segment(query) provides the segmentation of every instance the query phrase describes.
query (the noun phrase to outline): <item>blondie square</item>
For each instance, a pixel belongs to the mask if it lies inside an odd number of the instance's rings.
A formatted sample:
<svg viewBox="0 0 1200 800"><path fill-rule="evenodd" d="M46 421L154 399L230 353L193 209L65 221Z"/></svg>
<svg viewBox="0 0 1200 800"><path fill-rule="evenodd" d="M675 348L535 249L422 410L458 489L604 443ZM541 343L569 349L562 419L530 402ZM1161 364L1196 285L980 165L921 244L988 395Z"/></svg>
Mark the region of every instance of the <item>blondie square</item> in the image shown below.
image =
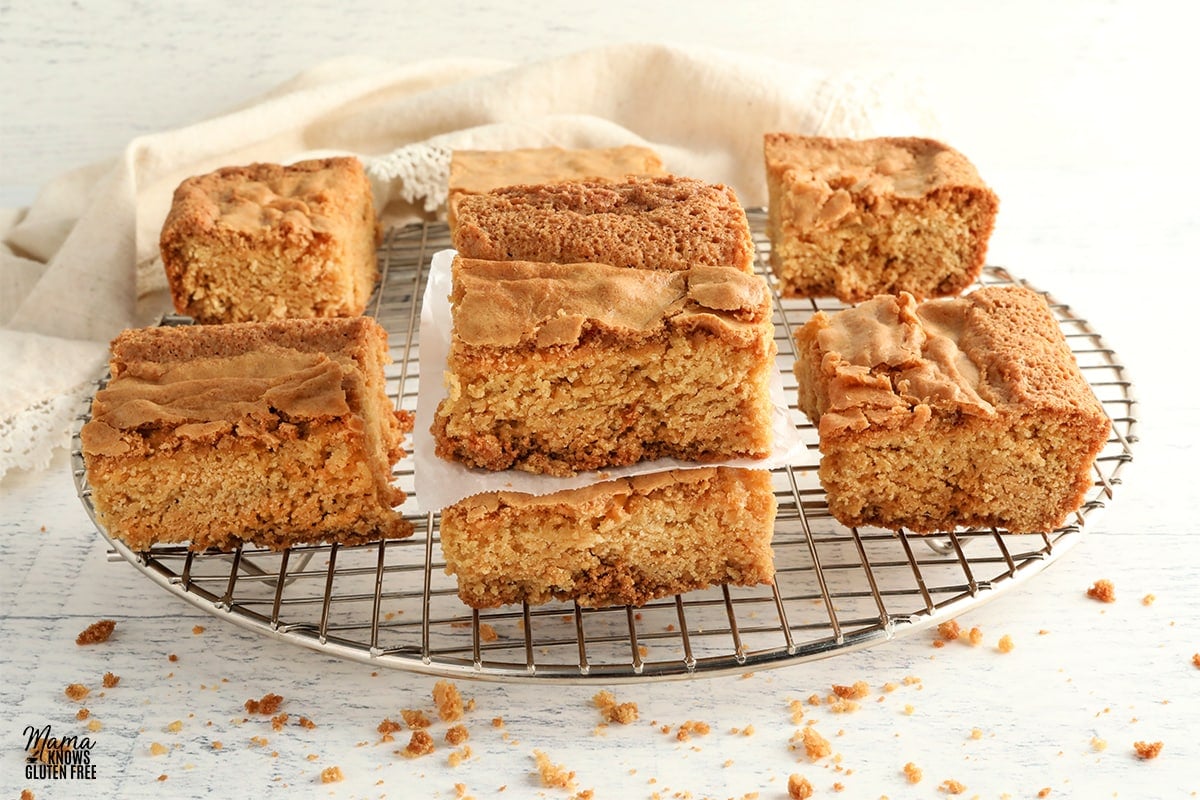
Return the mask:
<svg viewBox="0 0 1200 800"><path fill-rule="evenodd" d="M918 299L959 294L980 275L998 209L998 200L963 154L933 140L916 138L836 139L771 132L763 138L768 194L767 234L771 245L770 263L783 293L791 297L835 296L847 303L863 301L877 294L908 292Z"/></svg>
<svg viewBox="0 0 1200 800"><path fill-rule="evenodd" d="M658 598L722 583L738 585L770 584L774 575L771 543L777 506L769 471L751 470L720 467L658 472L540 496L505 491L470 497L442 511L441 540L448 573L457 576L459 598L470 607L485 608L520 602L539 604L553 599L578 601L582 606L641 605Z"/></svg>
<svg viewBox="0 0 1200 800"><path fill-rule="evenodd" d="M396 412L385 392L383 366L390 360L385 330L368 317L127 329L112 342L111 380L94 395L90 419L81 430L82 449L97 519L112 535L139 551L158 543L189 544L192 549L231 548L244 541L275 548L317 541L348 543L408 536L413 528L394 507L404 502L405 494L392 484L391 466L403 455L402 438L413 424L407 412Z"/></svg>
<svg viewBox="0 0 1200 800"><path fill-rule="evenodd" d="M820 311L796 333L799 407L819 429L821 460L818 472L833 516L847 526L869 525L920 532L948 531L960 526L1002 527L1014 533L1043 532L1057 528L1081 504L1090 485L1094 459L1106 443L1110 420L1083 376L1043 296L1021 286L986 287L963 296L919 303L909 294L881 296L830 316Z"/></svg>
<svg viewBox="0 0 1200 800"><path fill-rule="evenodd" d="M216 323L314 317L357 316L364 311L378 277L376 255L379 233L370 186L361 163L355 158L341 157L304 161L286 166L264 163L228 168L186 179L177 189L160 237L160 249L175 309L201 323Z"/></svg>
<svg viewBox="0 0 1200 800"><path fill-rule="evenodd" d="M485 470L517 469L558 476L666 457L699 462L768 456L772 446L770 381L776 349L768 286L763 278L728 267L704 267L672 272L621 268L602 264L563 264L516 261L484 261L456 256L452 268L452 334L446 376L447 395L437 408L432 426L438 456Z"/></svg>

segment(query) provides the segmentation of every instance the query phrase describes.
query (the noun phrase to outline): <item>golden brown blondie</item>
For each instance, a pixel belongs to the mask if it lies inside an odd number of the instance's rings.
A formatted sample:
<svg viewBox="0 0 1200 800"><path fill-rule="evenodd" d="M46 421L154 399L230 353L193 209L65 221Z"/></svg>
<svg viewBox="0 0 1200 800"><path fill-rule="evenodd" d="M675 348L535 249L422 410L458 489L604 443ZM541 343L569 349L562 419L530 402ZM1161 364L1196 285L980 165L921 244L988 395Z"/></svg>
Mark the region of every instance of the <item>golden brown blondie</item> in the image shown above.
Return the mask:
<svg viewBox="0 0 1200 800"><path fill-rule="evenodd" d="M442 511L441 538L447 572L457 577L459 598L476 609L521 602L540 604L553 599L578 601L582 606L641 605L653 599L721 583L748 585L772 582L774 570L771 546L776 508L769 471L719 467L664 471L541 496L509 492L489 493L464 500Z"/></svg>
<svg viewBox="0 0 1200 800"><path fill-rule="evenodd" d="M175 309L201 323L259 321L295 317L357 316L364 311L378 277L376 254L379 233L370 186L361 163L356 158L340 157L298 162L287 166L263 163L225 168L183 181L176 191L160 237L160 249Z"/></svg>
<svg viewBox="0 0 1200 800"><path fill-rule="evenodd" d="M1000 527L1015 533L1050 531L1080 506L1090 485L1093 461L1105 443L1111 423L1080 370L1043 296L1021 286L985 287L964 296L917 303L911 295L881 296L830 316L820 311L796 333L799 406L818 427L821 455L819 474L833 516L847 526L868 525L921 532L948 531L960 526Z"/></svg>
<svg viewBox="0 0 1200 800"><path fill-rule="evenodd" d="M330 541L349 543L410 535L413 527L394 509L406 495L392 484L391 466L403 455L402 437L412 424L409 414L395 411L385 392L383 367L390 360L385 331L373 319L358 317L128 329L112 342L111 379L94 397L91 418L81 430L82 448L97 519L114 536L138 551L157 543L188 543L193 549L230 548L243 541L276 548L307 542Z"/></svg>
<svg viewBox="0 0 1200 800"><path fill-rule="evenodd" d="M446 376L447 396L438 406L432 428L438 456L487 470L519 469L558 476L664 457L695 461L767 457L772 446L770 380L776 350L768 287L764 278L727 267L704 267L674 272L628 269L606 265L484 261L455 257L452 296L453 333Z"/></svg>
<svg viewBox="0 0 1200 800"><path fill-rule="evenodd" d="M999 205L996 196L983 182L974 166L960 153L934 140L916 138L836 139L771 132L764 139L768 200L767 234L771 245L770 263L785 296L835 296L846 302L860 302L877 294L909 292L918 299L959 294L980 275Z"/></svg>

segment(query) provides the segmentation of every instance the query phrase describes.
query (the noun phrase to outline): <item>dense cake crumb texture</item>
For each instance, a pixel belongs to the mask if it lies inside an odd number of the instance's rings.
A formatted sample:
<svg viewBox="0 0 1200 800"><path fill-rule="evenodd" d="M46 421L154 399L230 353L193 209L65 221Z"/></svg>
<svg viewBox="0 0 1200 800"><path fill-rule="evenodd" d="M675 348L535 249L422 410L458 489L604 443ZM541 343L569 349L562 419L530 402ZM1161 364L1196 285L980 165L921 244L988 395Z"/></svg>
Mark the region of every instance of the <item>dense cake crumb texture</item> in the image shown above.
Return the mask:
<svg viewBox="0 0 1200 800"><path fill-rule="evenodd" d="M554 598L575 600L584 606L641 605L649 600L720 583L747 585L770 582L774 574L771 546L776 503L768 471L721 468L699 468L645 475L542 496L513 493L492 493L468 498L442 511L441 532L447 572L457 577L459 598L472 607L483 608L521 602L540 604Z"/></svg>
<svg viewBox="0 0 1200 800"><path fill-rule="evenodd" d="M836 139L770 132L763 140L768 192L768 231L771 265L785 295L806 297L835 296L847 303L864 301L878 294L908 292L921 299L959 294L980 275L998 209L998 200L965 156L939 142L918 138Z"/></svg>
<svg viewBox="0 0 1200 800"><path fill-rule="evenodd" d="M376 254L379 232L370 185L361 163L356 158L336 157L285 165L262 163L226 168L187 179L177 188L160 236L160 250L176 310L204 324L302 317L356 316L363 312L379 275Z"/></svg>
<svg viewBox="0 0 1200 800"><path fill-rule="evenodd" d="M304 542L333 541L352 543L411 535L412 525L395 509L406 497L392 482L392 466L404 453L401 441L412 425L411 414L395 411L386 394L384 367L390 360L386 332L373 319L357 318L153 327L126 330L112 342L111 380L94 395L91 418L81 429L82 448L98 519L115 536L137 551L158 543L189 543L193 549L231 548L244 540L276 548Z"/></svg>
<svg viewBox="0 0 1200 800"><path fill-rule="evenodd" d="M761 277L713 266L672 273L622 269L608 265L481 261L459 257L454 261L453 334L446 377L447 395L438 405L432 429L439 457L494 471L514 469L559 476L667 457L699 462L769 456L772 444L770 381L776 349L768 288Z"/></svg>
<svg viewBox="0 0 1200 800"><path fill-rule="evenodd" d="M1080 506L1092 482L1092 464L1106 442L1110 420L1084 378L1044 298L1025 287L1007 286L982 288L963 297L917 302L911 294L883 295L833 315L819 312L796 333L799 407L818 427L822 458L818 472L833 516L847 526L868 525L919 532L949 531L961 526L1001 527L1015 533L1052 531Z"/></svg>

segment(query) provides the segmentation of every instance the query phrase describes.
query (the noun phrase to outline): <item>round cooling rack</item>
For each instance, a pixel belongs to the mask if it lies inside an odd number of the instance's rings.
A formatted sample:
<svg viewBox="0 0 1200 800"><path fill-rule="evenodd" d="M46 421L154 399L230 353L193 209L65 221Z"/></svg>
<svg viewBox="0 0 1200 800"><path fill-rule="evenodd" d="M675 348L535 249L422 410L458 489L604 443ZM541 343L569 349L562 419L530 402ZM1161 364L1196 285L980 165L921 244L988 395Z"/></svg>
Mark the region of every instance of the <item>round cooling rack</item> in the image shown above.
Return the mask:
<svg viewBox="0 0 1200 800"><path fill-rule="evenodd" d="M972 529L931 536L839 525L829 514L816 471L819 457L816 431L793 405L790 412L808 447L806 462L773 471L778 511L773 543L777 573L773 586L715 587L649 603L643 607L583 608L567 602L476 611L459 602L454 579L444 573L437 515L416 512L411 456L399 462L394 479L410 495L402 510L417 529L413 537L358 546L318 545L274 551L245 546L231 552L191 552L184 546L158 546L135 553L96 524L111 546L110 560L126 560L156 584L213 615L273 638L373 665L447 677L516 681L622 682L737 673L817 659L876 644L937 624L996 596L1039 573L1081 539L1085 526L1110 500L1135 440L1136 404L1123 367L1094 330L1066 306L1047 298L1082 370L1113 422L1109 441L1095 462L1093 488L1067 525L1051 533L1015 535L996 529ZM398 408L416 411L420 304L431 255L451 246L445 224L424 224L390 230L379 254L384 275L370 311L389 332L393 359L387 373L388 390ZM789 398L796 395L792 333L818 309L830 311L844 307L831 300L792 300L774 296L778 362ZM76 487L85 508L96 521L78 435L91 410L89 396L75 425L72 457ZM757 269L769 276L763 210L748 211L759 254ZM1002 268L985 268L979 285L1026 284Z"/></svg>

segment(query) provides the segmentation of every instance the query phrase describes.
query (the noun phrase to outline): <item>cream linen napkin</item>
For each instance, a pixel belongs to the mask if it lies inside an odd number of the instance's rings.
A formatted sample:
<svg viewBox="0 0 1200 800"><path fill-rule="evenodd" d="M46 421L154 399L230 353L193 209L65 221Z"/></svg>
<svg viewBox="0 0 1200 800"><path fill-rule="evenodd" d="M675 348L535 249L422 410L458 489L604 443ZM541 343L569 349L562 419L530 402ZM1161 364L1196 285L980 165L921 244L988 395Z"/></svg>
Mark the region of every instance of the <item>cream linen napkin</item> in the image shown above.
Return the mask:
<svg viewBox="0 0 1200 800"><path fill-rule="evenodd" d="M401 65L351 57L319 65L252 102L195 125L134 139L115 160L74 170L46 184L29 209L0 216L0 476L13 468L38 468L47 464L54 448L67 444L71 420L107 355L107 343L124 327L149 324L170 308L156 242L175 187L185 177L229 165L263 161L285 162L334 153L353 153L365 160L386 225L434 218L443 212L450 150L539 146L592 147L645 143L660 152L669 171L731 185L748 207L766 203L761 147L763 133L778 130L834 136L937 135L935 116L913 81L887 75L838 75L740 54L691 47L647 44L606 47L519 65L480 59L451 58Z"/></svg>

